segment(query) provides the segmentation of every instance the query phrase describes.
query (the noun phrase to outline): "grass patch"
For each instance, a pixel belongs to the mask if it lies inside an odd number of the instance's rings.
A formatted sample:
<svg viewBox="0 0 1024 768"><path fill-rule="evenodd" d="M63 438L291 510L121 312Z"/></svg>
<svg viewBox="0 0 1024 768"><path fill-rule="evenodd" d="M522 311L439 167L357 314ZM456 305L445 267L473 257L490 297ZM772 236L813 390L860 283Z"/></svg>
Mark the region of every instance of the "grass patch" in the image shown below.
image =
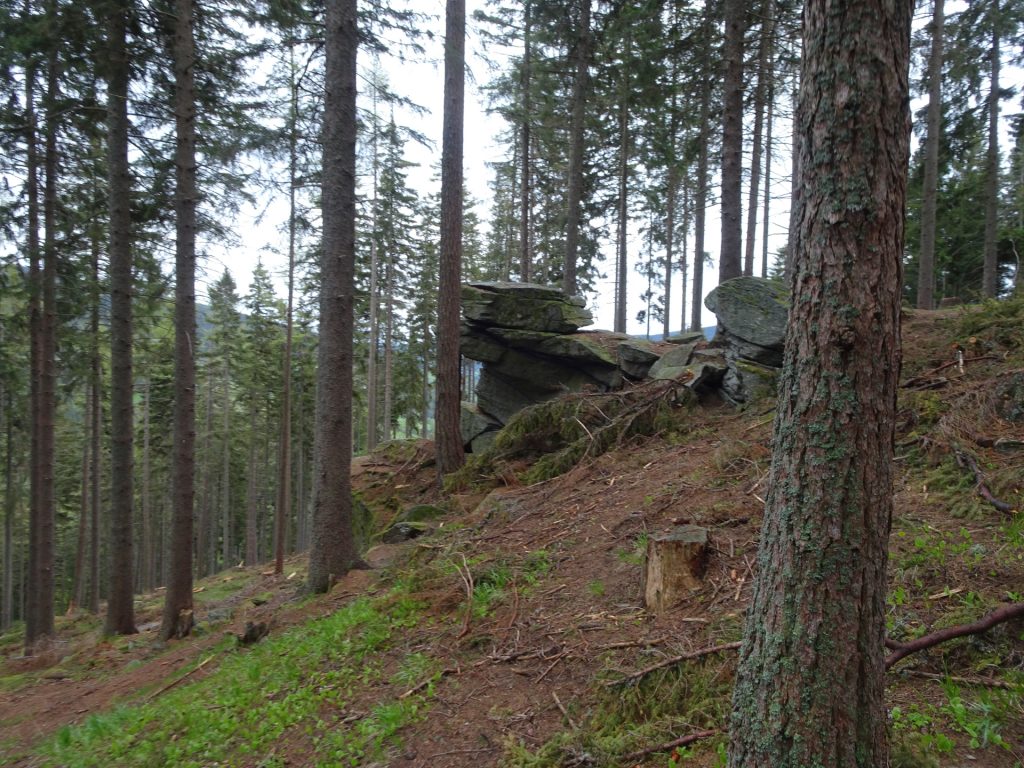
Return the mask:
<svg viewBox="0 0 1024 768"><path fill-rule="evenodd" d="M285 737L303 738L312 743L319 765L355 765L365 758L381 757L399 729L420 715L424 696L382 702L352 726L352 713L347 711L355 688L383 680L377 657L402 630L422 622L421 606L397 590L385 598L360 598L334 614L272 637L246 650L222 650L225 659L208 678L173 689L152 702L91 716L82 725L65 728L40 749L48 764L64 766L174 766L184 768L214 765L281 765L274 753Z"/></svg>

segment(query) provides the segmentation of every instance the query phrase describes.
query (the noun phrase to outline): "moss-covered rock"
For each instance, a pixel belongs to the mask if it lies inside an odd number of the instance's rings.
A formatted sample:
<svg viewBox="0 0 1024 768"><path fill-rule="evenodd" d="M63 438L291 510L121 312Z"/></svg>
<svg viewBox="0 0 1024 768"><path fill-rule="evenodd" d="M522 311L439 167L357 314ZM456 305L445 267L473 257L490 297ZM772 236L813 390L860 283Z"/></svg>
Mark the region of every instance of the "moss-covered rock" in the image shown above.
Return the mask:
<svg viewBox="0 0 1024 768"><path fill-rule="evenodd" d="M554 289L526 284L478 284L462 285L462 308L464 317L472 323L490 327L514 328L554 333L570 333L593 322L592 314L575 299L567 299Z"/></svg>
<svg viewBox="0 0 1024 768"><path fill-rule="evenodd" d="M789 299L787 290L779 283L761 278L741 277L723 282L705 298L705 306L717 315L719 327L724 327L729 334L762 347L782 349L788 319Z"/></svg>

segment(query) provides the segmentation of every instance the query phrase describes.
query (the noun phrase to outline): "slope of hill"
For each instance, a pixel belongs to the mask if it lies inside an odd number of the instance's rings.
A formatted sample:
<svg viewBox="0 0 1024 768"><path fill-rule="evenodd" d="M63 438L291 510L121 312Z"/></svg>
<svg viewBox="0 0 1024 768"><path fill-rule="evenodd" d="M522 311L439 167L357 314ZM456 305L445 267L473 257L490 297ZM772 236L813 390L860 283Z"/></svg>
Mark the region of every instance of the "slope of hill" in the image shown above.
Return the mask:
<svg viewBox="0 0 1024 768"><path fill-rule="evenodd" d="M666 400L652 419L635 418L660 393L638 391L618 415L580 394L559 407L598 409L607 420L633 419L609 441L585 425L584 446L569 468L550 468L531 484L523 477L580 431L524 431L499 454L463 473L459 491L437 492L429 443L391 443L355 463L354 481L382 531L412 505L436 504L444 514L432 519L426 506L413 528L429 533L409 541L379 544L366 554L373 569L351 572L326 597L298 597L305 562L293 557L281 579L258 569L234 569L206 580L196 588L198 636L163 646L153 641L161 594L140 601L140 636L102 640L96 620L83 615L62 620L60 642L39 657L21 658L17 632L0 637L0 754L4 765L237 766L611 766L722 765L735 653L753 575L770 452L772 402L741 410ZM907 643L940 629L970 623L1024 598L1024 301L1016 301L965 312L906 313L904 374L899 407L896 500L890 555L889 633L894 642ZM1019 619L909 655L889 671L888 692L895 766L1020 766L1024 757L1024 623ZM683 523L709 530L709 555L700 588L659 616L642 608L643 563L649 537ZM269 636L251 645L237 641L247 623L269 625Z"/></svg>

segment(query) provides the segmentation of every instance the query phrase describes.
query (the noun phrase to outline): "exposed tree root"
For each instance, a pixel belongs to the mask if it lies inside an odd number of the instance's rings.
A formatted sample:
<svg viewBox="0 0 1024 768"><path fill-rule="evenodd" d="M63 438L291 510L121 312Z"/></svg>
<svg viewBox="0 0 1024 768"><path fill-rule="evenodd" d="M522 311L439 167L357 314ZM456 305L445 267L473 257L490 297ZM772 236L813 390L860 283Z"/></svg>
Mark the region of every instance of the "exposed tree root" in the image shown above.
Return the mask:
<svg viewBox="0 0 1024 768"><path fill-rule="evenodd" d="M1024 603L1016 603L1002 607L973 623L954 626L934 632L907 643L902 643L886 638L886 647L894 651L885 659L885 669L890 669L899 661L909 655L959 637L980 634L1001 623L1020 617L1024 617Z"/></svg>
<svg viewBox="0 0 1024 768"><path fill-rule="evenodd" d="M1010 513L1015 508L1010 504L995 497L987 486L984 475L978 465L977 461L973 455L954 444L953 449L956 460L959 466L972 472L977 486L978 494L998 510L1004 513Z"/></svg>

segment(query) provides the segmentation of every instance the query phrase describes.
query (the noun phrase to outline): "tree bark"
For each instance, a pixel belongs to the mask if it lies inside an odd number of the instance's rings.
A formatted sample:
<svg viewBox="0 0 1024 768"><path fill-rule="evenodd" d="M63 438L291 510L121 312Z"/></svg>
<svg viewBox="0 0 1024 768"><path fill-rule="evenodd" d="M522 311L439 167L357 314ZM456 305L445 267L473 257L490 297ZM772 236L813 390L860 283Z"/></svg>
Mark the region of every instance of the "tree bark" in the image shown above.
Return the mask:
<svg viewBox="0 0 1024 768"><path fill-rule="evenodd" d="M226 359L223 364L222 379L222 435L221 478L222 550L222 569L230 567L233 551L233 537L231 507L231 482L230 466L231 462L231 418L230 369Z"/></svg>
<svg viewBox="0 0 1024 768"><path fill-rule="evenodd" d="M576 45L572 56L575 66L571 97L570 152L568 171L565 252L563 267L563 291L568 297L577 294L578 249L580 236L583 183L583 164L585 119L591 52L591 32L590 28L591 0L579 0L579 14Z"/></svg>
<svg viewBox="0 0 1024 768"><path fill-rule="evenodd" d="M151 412L150 408L151 390L151 379L147 375L143 399L143 440L141 506L141 524L140 591L147 591L155 587L155 565L151 483Z"/></svg>
<svg viewBox="0 0 1024 768"><path fill-rule="evenodd" d="M795 256L794 288L774 437L773 459L755 580L734 694L729 766L787 768L816 765L843 768L888 765L884 692L884 646L887 545L892 509L892 453L900 353L899 327L906 177L909 149L909 76L911 0L810 0L805 7L801 157L803 195L799 203L800 247Z"/></svg>
<svg viewBox="0 0 1024 768"><path fill-rule="evenodd" d="M75 556L67 615L71 617L85 601L85 588L87 579L85 571L87 546L88 526L89 461L91 444L90 437L91 419L89 413L91 398L88 383L85 389L83 400L83 434L80 479L80 493L79 516L76 539Z"/></svg>
<svg viewBox="0 0 1024 768"><path fill-rule="evenodd" d="M212 446L214 385L212 373L206 372L206 392L204 410L204 424L202 436L201 467L202 477L198 511L195 552L195 572L200 579L213 572L213 566L209 554L210 549L212 508L213 504L213 475Z"/></svg>
<svg viewBox="0 0 1024 768"><path fill-rule="evenodd" d="M250 401L249 421L247 474L246 514L245 537L245 556L244 561L246 566L255 566L258 561L257 555L258 541L257 527L258 523L257 478L256 462L257 458L257 438L256 427L258 416L255 399Z"/></svg>
<svg viewBox="0 0 1024 768"><path fill-rule="evenodd" d="M110 589L104 632L108 634L134 634L133 580L134 416L132 303L131 180L128 147L128 105L130 72L127 45L127 25L130 8L124 1L111 3L108 20L107 56L109 69L107 117L110 234L109 255L111 350L111 437Z"/></svg>
<svg viewBox="0 0 1024 768"><path fill-rule="evenodd" d="M999 163L998 131L1000 94L999 89L1001 56L1000 43L1000 9L999 0L992 0L991 7L992 46L990 52L990 88L988 100L988 136L985 171L985 218L983 251L984 255L982 292L985 297L993 298L998 295L998 260L997 247L998 225Z"/></svg>
<svg viewBox="0 0 1024 768"><path fill-rule="evenodd" d="M532 53L532 0L523 0L523 41L524 49L520 75L521 106L522 112L520 119L520 190L519 244L520 278L522 282L530 282L532 271L532 255L530 237L530 225L532 177L531 154L530 150L532 109L531 99Z"/></svg>
<svg viewBox="0 0 1024 768"><path fill-rule="evenodd" d="M11 625L14 617L14 597L13 536L16 501L14 485L14 468L13 451L14 447L13 410L13 394L7 389L0 398L5 410L4 422L6 438L5 464L4 517L2 610L0 608L0 631L8 629ZM0 341L3 335L0 330Z"/></svg>
<svg viewBox="0 0 1024 768"><path fill-rule="evenodd" d="M351 470L355 235L356 58L358 43L356 0L326 0L326 61L323 145L323 247L321 278L316 435L312 540L307 586L311 592L325 592L358 561L352 526Z"/></svg>
<svg viewBox="0 0 1024 768"><path fill-rule="evenodd" d="M626 51L620 75L619 112L618 118L619 140L617 209L616 263L614 331L618 333L625 333L626 327L628 288L627 240L628 236L628 180L630 145L629 124L629 109L630 79L628 70L631 47L631 38L627 28L626 35Z"/></svg>
<svg viewBox="0 0 1024 768"><path fill-rule="evenodd" d="M921 309L934 309L936 220L937 200L938 160L941 127L942 99L943 40L944 28L944 0L934 0L933 17L931 27L931 49L928 68L929 100L927 115L927 132L925 146L921 222L921 233L917 297L917 307Z"/></svg>
<svg viewBox="0 0 1024 768"><path fill-rule="evenodd" d="M442 172L441 229L437 339L438 347L437 378L437 400L435 421L438 481L461 466L464 460L460 429L460 355L459 351L460 295L462 248L463 132L465 61L465 0L447 0L446 13L444 109Z"/></svg>
<svg viewBox="0 0 1024 768"><path fill-rule="evenodd" d="M708 143L710 139L711 101L713 84L707 77L701 85L697 167L696 194L694 205L695 224L691 331L701 331L702 325L704 249L706 212L708 191ZM702 35L702 45L706 55L710 55L710 39L714 4L712 0L707 0L705 5Z"/></svg>
<svg viewBox="0 0 1024 768"><path fill-rule="evenodd" d="M173 55L174 60L176 144L175 168L176 174L175 205L176 226L175 285L175 389L173 441L172 515L168 575L160 637L165 640L189 635L193 626L192 572L195 448L195 351L196 345L195 279L196 212L197 200L196 131L194 9L193 0L175 0Z"/></svg>
<svg viewBox="0 0 1024 768"><path fill-rule="evenodd" d="M724 74L722 153L721 171L722 179L721 202L721 249L719 267L719 283L743 274L741 244L742 220L741 191L742 156L743 84L743 42L745 22L745 6L742 0L724 0L725 37L723 50Z"/></svg>

